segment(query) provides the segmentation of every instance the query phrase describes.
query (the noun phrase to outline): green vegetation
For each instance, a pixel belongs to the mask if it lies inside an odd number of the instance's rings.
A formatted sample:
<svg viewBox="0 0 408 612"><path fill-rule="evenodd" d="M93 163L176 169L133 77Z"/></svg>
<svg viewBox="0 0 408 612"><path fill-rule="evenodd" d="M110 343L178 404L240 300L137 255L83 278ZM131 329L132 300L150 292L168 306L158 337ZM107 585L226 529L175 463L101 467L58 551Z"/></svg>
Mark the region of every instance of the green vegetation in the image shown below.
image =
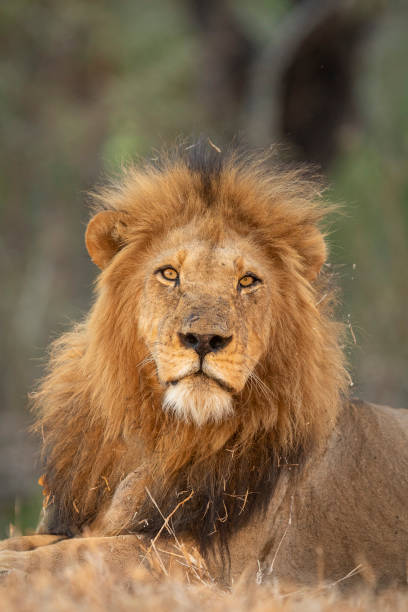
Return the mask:
<svg viewBox="0 0 408 612"><path fill-rule="evenodd" d="M13 535L19 535L28 533L35 528L40 513L42 501L42 496L40 492L35 495L21 500L17 498L13 506L8 503L0 505L0 540Z"/></svg>

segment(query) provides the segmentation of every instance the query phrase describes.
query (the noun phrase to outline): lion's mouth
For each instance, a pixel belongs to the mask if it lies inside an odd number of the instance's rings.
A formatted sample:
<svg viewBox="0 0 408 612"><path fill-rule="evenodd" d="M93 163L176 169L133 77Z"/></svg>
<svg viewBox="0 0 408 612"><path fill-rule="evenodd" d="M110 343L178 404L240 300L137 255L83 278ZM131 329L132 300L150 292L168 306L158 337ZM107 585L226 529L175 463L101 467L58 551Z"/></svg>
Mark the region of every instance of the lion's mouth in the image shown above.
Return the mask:
<svg viewBox="0 0 408 612"><path fill-rule="evenodd" d="M176 386L180 382L187 378L192 378L197 377L204 381L211 381L216 383L221 388L229 393L233 393L234 389L220 378L212 376L209 376L201 369L193 373L191 373L182 377L168 381L168 385Z"/></svg>

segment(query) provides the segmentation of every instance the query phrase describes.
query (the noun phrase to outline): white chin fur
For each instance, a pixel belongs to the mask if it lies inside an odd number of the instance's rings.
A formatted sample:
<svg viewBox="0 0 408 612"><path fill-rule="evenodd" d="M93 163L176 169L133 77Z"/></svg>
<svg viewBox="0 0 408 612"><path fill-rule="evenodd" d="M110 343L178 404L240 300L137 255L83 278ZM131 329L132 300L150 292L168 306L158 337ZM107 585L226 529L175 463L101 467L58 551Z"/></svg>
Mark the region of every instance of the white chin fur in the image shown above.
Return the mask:
<svg viewBox="0 0 408 612"><path fill-rule="evenodd" d="M178 418L187 422L192 422L199 426L209 422L218 422L233 414L233 403L230 394L213 381L209 380L203 380L198 377L189 377L168 388L165 393L163 404L163 409L174 413Z"/></svg>

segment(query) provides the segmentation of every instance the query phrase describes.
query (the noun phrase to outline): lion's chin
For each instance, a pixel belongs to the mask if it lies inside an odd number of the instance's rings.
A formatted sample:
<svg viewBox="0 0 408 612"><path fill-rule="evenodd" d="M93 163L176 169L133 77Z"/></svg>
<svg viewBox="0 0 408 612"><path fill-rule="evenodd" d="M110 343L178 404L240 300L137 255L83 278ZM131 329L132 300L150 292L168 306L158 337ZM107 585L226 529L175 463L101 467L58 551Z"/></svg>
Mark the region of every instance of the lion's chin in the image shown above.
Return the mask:
<svg viewBox="0 0 408 612"><path fill-rule="evenodd" d="M198 376L194 375L185 377L176 384L171 386L166 390L163 403L163 410L172 412L178 419L201 426L209 422L220 422L233 414L233 403L231 395L228 391L224 389L216 382L205 376Z"/></svg>

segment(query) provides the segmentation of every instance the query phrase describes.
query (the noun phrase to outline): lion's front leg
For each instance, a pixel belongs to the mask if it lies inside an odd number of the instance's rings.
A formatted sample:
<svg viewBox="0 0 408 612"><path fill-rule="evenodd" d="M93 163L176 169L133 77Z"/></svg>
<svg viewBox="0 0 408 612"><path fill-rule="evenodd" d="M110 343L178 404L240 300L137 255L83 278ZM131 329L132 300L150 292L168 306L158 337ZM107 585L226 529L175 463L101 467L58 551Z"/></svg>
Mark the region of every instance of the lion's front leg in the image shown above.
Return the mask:
<svg viewBox="0 0 408 612"><path fill-rule="evenodd" d="M35 535L15 537L0 541L0 553L5 550L12 551L28 551L55 543L65 538L65 536L44 534L33 534Z"/></svg>
<svg viewBox="0 0 408 612"><path fill-rule="evenodd" d="M188 541L175 541L171 538L156 538L152 540L140 535L126 535L99 537L81 537L62 540L42 547L24 551L6 550L0 551L0 574L7 574L14 571L26 574L30 574L39 570L55 575L66 567L89 563L94 565L105 564L108 570L117 576L119 581L128 580L135 568L143 566L154 574L179 575L181 571L188 574L190 579L208 573L204 562L193 543Z"/></svg>
<svg viewBox="0 0 408 612"><path fill-rule="evenodd" d="M40 570L45 570L53 575L70 564L89 562L96 558L106 562L112 571L126 574L126 568L134 567L142 561L145 548L141 544L139 537L135 535L127 536L103 537L89 537L60 540L31 550L0 550L0 574L5 574L14 570L28 574Z"/></svg>

